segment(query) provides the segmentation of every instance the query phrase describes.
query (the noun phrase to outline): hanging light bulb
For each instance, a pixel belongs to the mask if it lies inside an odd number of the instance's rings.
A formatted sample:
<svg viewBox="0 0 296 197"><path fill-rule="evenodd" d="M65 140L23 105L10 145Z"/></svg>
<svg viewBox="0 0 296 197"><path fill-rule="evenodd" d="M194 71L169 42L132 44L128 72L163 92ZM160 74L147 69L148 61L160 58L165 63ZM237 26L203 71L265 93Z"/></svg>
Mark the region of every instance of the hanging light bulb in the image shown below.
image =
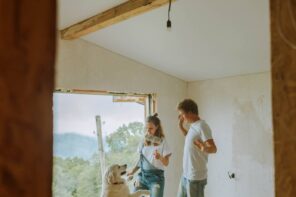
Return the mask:
<svg viewBox="0 0 296 197"><path fill-rule="evenodd" d="M171 4L171 0L169 0L169 4L168 13L167 28L169 31L171 29L172 25L170 18Z"/></svg>

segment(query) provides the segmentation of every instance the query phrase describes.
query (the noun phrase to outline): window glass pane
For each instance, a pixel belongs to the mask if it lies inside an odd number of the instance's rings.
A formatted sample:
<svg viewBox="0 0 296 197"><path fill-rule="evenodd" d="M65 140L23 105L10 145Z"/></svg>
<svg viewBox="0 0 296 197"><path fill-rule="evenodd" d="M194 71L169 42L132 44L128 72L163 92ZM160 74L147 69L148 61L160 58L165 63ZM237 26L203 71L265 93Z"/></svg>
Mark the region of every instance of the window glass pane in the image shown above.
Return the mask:
<svg viewBox="0 0 296 197"><path fill-rule="evenodd" d="M138 155L136 151L138 145L143 136L145 107L142 102L137 102L139 99L126 99L116 100L110 95L98 95L76 94L54 93L54 164L53 187L53 196L57 197L78 196L100 196L102 182L101 173L101 166L98 149L98 137L97 133L96 116L100 116L102 128L102 138L105 155L105 166L113 164L128 164L130 168L137 160Z"/></svg>

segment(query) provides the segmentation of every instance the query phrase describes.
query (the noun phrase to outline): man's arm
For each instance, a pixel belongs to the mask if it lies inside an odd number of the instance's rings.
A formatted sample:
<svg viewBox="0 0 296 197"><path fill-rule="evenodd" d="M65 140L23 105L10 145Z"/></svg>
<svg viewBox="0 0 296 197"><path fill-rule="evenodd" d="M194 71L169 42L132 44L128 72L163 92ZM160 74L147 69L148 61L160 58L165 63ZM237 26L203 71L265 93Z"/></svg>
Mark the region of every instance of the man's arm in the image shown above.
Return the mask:
<svg viewBox="0 0 296 197"><path fill-rule="evenodd" d="M204 142L203 142L200 140L195 140L194 143L201 151L209 154L212 154L217 152L217 148L213 139L210 139L208 140Z"/></svg>
<svg viewBox="0 0 296 197"><path fill-rule="evenodd" d="M189 131L185 129L183 125L184 124L184 120L181 116L177 117L179 118L179 128L182 132L184 136L186 136L188 132Z"/></svg>

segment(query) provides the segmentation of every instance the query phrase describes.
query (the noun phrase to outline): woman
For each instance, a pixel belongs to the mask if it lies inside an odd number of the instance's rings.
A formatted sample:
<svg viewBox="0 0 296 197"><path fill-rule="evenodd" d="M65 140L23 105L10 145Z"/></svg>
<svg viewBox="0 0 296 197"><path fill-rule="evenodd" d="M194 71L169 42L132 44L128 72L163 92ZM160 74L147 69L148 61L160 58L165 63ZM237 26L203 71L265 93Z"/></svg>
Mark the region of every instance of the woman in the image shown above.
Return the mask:
<svg viewBox="0 0 296 197"><path fill-rule="evenodd" d="M165 183L164 172L165 167L169 165L169 159L171 155L171 152L165 139L160 120L157 116L157 114L152 115L147 118L146 124L146 128L147 132L146 132L144 141L140 143L138 150L140 154L140 159L138 163L132 170L132 171L127 174L128 176L132 175L140 169L142 169L138 176L138 180L135 186L135 190L145 189L150 191L151 197L163 197L164 187Z"/></svg>

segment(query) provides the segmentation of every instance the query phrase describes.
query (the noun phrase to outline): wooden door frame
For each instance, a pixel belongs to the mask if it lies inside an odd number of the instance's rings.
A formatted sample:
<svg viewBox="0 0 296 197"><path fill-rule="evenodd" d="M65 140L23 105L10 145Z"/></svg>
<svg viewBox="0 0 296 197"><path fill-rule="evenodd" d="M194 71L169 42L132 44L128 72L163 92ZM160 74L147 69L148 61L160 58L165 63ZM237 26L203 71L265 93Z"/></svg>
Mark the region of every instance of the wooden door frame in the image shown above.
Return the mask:
<svg viewBox="0 0 296 197"><path fill-rule="evenodd" d="M52 94L54 86L54 71L56 40L56 0L44 0L40 1L28 0L21 1L9 0L0 0L0 196L7 197L50 197L52 194L51 190L52 178L52 141L53 135L52 130L53 126L52 119Z"/></svg>
<svg viewBox="0 0 296 197"><path fill-rule="evenodd" d="M275 189L276 197L291 197L296 196L296 116L296 0L270 0L271 30L272 56L272 99L273 115L274 137L275 173Z"/></svg>
<svg viewBox="0 0 296 197"><path fill-rule="evenodd" d="M54 64L56 41L56 2L52 0L35 1L29 0L19 2L13 1L0 0L0 102L0 196L6 196L51 197L52 163L52 95L54 87ZM272 59L272 89L275 163L275 191L277 197L289 197L296 196L296 64L296 28L296 4L295 0L270 0Z"/></svg>

